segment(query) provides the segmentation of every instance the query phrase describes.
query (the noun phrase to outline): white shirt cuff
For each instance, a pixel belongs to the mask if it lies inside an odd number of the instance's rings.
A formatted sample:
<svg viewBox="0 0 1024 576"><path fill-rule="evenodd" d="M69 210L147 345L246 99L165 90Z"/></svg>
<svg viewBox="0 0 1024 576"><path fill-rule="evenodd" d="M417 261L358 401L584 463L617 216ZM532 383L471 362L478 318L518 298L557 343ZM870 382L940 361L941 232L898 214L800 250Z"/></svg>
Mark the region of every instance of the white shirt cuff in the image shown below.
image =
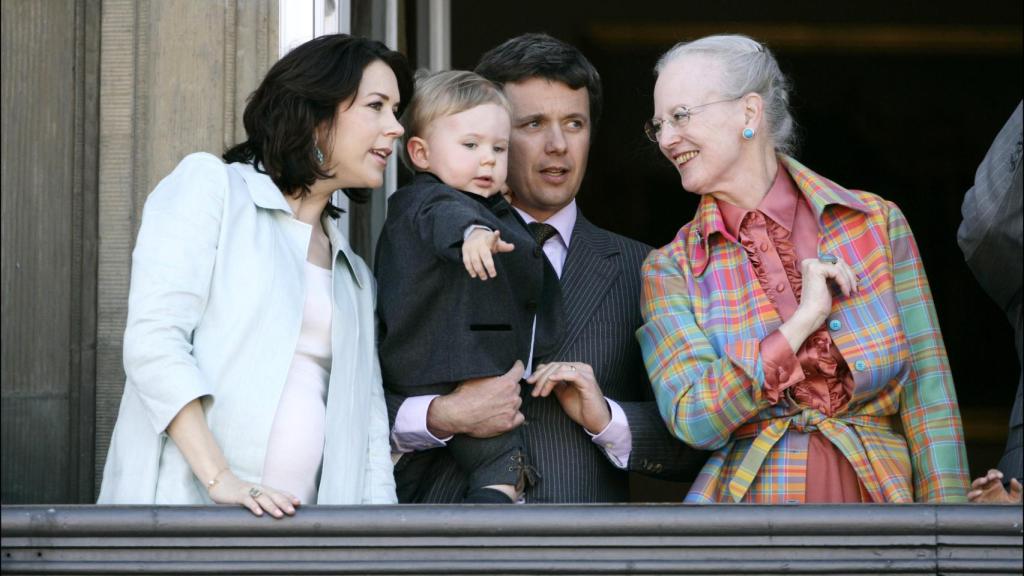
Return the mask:
<svg viewBox="0 0 1024 576"><path fill-rule="evenodd" d="M584 429L590 436L593 442L601 447L610 462L618 468L623 470L627 469L632 447L632 438L627 417L621 407L613 400L606 398L611 414L611 419L605 429L595 435Z"/></svg>
<svg viewBox="0 0 1024 576"><path fill-rule="evenodd" d="M478 229L484 230L488 232L494 232L490 228L480 225L469 225L465 230L463 236L463 240L464 242L468 240L470 234L474 231Z"/></svg>
<svg viewBox="0 0 1024 576"><path fill-rule="evenodd" d="M451 436L441 439L433 435L427 428L427 415L430 403L439 395L426 395L407 398L402 404L396 416L391 435L391 441L393 452L402 453L425 450L445 446Z"/></svg>

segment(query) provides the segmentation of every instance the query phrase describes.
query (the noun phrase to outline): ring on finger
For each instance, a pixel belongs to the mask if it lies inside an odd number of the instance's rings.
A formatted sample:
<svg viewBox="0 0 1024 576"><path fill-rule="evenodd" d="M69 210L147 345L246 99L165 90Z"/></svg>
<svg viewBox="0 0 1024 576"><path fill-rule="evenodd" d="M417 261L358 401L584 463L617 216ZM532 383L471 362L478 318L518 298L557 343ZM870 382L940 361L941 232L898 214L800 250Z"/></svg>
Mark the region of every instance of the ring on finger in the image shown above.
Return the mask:
<svg viewBox="0 0 1024 576"><path fill-rule="evenodd" d="M821 254L819 257L819 261L828 264L835 264L838 262L838 258L832 254Z"/></svg>
<svg viewBox="0 0 1024 576"><path fill-rule="evenodd" d="M258 498L264 492L257 486L253 486L249 489L248 494L254 499Z"/></svg>
<svg viewBox="0 0 1024 576"><path fill-rule="evenodd" d="M566 365L567 368L571 371L576 371L576 367L572 365Z"/></svg>

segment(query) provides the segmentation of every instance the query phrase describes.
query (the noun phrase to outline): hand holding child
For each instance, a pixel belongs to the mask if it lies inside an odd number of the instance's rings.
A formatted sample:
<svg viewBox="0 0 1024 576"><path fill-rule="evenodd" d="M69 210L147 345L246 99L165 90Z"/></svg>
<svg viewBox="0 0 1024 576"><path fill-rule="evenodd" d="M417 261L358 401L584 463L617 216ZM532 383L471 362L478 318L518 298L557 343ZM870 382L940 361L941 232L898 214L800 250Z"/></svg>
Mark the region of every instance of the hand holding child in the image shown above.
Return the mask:
<svg viewBox="0 0 1024 576"><path fill-rule="evenodd" d="M497 276L492 254L502 252L511 252L516 246L500 239L500 230L491 231L483 228L477 228L471 232L463 244L462 250L463 262L467 271L472 278L478 278L484 281Z"/></svg>

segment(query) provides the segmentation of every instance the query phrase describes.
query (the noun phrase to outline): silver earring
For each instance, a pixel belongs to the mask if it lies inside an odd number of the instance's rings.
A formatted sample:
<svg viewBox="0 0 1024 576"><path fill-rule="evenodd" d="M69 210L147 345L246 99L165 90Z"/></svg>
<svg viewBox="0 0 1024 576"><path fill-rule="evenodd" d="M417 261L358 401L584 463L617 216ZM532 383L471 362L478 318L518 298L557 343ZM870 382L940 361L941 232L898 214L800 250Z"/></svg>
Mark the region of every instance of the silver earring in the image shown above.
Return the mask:
<svg viewBox="0 0 1024 576"><path fill-rule="evenodd" d="M314 146L314 151L316 159L319 165L323 165L325 161L325 158L323 153L318 146Z"/></svg>

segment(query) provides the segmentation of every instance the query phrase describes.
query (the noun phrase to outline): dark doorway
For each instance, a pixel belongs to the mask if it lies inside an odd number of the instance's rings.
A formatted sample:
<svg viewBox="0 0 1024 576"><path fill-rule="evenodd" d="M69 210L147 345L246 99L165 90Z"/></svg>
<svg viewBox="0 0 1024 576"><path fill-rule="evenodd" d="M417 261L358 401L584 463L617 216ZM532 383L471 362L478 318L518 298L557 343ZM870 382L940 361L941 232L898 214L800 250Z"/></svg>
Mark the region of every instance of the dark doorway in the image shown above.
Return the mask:
<svg viewBox="0 0 1024 576"><path fill-rule="evenodd" d="M652 67L658 56L677 41L722 32L746 33L769 44L794 84L793 106L802 139L798 158L811 169L847 187L871 191L897 203L908 216L924 259L947 347L963 415L972 472L975 476L996 463L1005 443L1006 425L1019 373L1010 327L999 309L983 293L966 266L956 241L962 199L987 148L1022 96L1022 3L1004 0L966 6L949 2L770 3L742 1L711 3L656 1L617 3L525 0L513 3L485 3L456 0L452 3L452 66L472 69L481 52L512 36L528 31L544 31L579 46L603 75L605 110L590 158L589 173L578 201L582 211L596 224L656 246L665 245L694 213L697 198L682 190L674 170L642 134L642 122L651 115Z"/></svg>

